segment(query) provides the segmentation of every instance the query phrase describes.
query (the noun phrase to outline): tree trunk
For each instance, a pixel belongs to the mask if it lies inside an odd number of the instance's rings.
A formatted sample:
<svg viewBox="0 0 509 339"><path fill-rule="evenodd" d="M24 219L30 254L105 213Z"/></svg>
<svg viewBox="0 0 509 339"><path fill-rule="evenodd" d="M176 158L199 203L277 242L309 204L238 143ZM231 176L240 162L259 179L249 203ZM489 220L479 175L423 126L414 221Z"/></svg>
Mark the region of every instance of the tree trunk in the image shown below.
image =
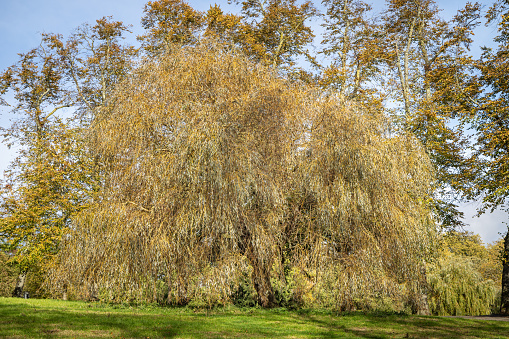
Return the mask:
<svg viewBox="0 0 509 339"><path fill-rule="evenodd" d="M67 289L67 284L64 284L63 288L62 299L62 300L66 301L68 300Z"/></svg>
<svg viewBox="0 0 509 339"><path fill-rule="evenodd" d="M509 315L509 227L508 231L505 237L504 243L503 256L502 258L503 262L502 284L501 303L501 307L500 312L504 315Z"/></svg>
<svg viewBox="0 0 509 339"><path fill-rule="evenodd" d="M26 279L27 272L25 270L18 275L16 286L12 294L13 297L23 297L23 291Z"/></svg>
<svg viewBox="0 0 509 339"><path fill-rule="evenodd" d="M431 315L431 313L429 307L428 298L426 294L424 294L426 293L422 294L420 299L417 303L416 314L419 315Z"/></svg>
<svg viewBox="0 0 509 339"><path fill-rule="evenodd" d="M258 297L258 303L264 308L271 308L277 306L274 291L270 279L270 270L272 265L263 260L259 254L259 252L253 242L251 231L246 227L244 227L244 235L240 246L245 249L246 256L253 269L251 277L253 285Z"/></svg>
<svg viewBox="0 0 509 339"><path fill-rule="evenodd" d="M258 301L261 306L265 308L271 308L277 305L275 298L274 292L270 280L270 267L266 267L267 265L263 263L252 253L251 254L250 262L253 267L252 278L253 286L257 293L258 297Z"/></svg>

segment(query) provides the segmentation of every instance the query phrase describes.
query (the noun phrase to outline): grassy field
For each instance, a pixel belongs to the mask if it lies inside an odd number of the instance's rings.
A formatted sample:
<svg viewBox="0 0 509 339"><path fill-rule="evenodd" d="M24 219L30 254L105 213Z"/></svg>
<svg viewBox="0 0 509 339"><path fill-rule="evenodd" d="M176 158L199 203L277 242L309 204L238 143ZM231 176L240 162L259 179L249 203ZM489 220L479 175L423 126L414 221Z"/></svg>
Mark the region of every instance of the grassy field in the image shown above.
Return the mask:
<svg viewBox="0 0 509 339"><path fill-rule="evenodd" d="M0 337L5 338L158 338L509 338L509 322L471 319L431 317L379 314L358 314L336 315L330 312L308 311L297 312L279 309L272 310L231 308L211 311L196 311L184 308L172 308L113 306L104 304L50 300L0 298Z"/></svg>

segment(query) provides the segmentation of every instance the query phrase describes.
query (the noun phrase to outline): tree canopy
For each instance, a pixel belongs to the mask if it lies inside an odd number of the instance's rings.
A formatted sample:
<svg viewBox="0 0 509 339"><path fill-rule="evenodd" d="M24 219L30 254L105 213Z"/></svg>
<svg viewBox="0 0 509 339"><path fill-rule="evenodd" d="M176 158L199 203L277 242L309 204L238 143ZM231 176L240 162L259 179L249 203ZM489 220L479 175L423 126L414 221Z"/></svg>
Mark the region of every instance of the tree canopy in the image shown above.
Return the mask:
<svg viewBox="0 0 509 339"><path fill-rule="evenodd" d="M251 267L251 280L261 306L273 306L276 301L271 279L283 273L280 264L296 266L319 277L346 260L361 266L374 259L365 251L376 253L378 263L359 275L366 279L377 271L394 284L421 275L427 246L433 239L433 226L425 201L429 191L431 168L418 142L410 136L394 137L387 136L381 119L341 106L334 98L321 99L312 91L281 79L269 68L254 63L211 42L199 46L180 49L156 61L143 64L117 88L115 104L93 125L94 145L105 170L104 186L96 203L78 216L60 257L62 267L59 273L69 286L87 282L101 287L108 286L113 299L120 293L142 293L149 283L154 292L159 283L166 285L168 301L176 303L189 302L193 297L195 280L204 281L211 270L222 279L212 283L225 295L231 294L230 288L246 263ZM161 297L151 293L149 300Z"/></svg>
<svg viewBox="0 0 509 339"><path fill-rule="evenodd" d="M322 14L310 0L231 1L238 13L226 13L217 4L202 13L183 0L159 0L146 3L140 23L146 32L138 37L139 47L124 43L130 27L108 16L79 27L67 37L59 34L42 34L40 46L20 56L19 61L0 73L0 95L14 94L11 114L19 119L3 131L8 143L22 147L0 190L0 243L21 275L36 271L48 278L41 288L55 296L64 294L76 298L98 298L110 301L142 301L175 304L258 304L264 307L318 305L342 310L381 309L419 313L481 313L493 307L500 244L486 248L474 235L458 232L463 223L456 204L463 199L484 198L480 213L507 204L507 174L507 0L498 0L486 13L487 22L498 24L497 48L486 48L478 61L469 54L473 33L483 16L481 5L469 3L448 21L442 18L437 3L431 0L387 0L383 11L376 17L369 3L358 0L324 0ZM315 47L312 20L321 20L324 31ZM471 289L468 285L477 284L483 288Z"/></svg>

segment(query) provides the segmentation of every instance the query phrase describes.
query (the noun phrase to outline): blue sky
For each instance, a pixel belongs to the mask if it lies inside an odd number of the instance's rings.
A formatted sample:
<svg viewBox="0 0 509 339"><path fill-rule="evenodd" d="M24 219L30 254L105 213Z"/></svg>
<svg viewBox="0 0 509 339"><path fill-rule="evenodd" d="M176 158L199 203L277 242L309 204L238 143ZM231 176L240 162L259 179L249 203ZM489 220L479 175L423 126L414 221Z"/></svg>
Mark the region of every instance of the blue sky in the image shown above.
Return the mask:
<svg viewBox="0 0 509 339"><path fill-rule="evenodd" d="M78 26L84 23L94 24L95 20L107 16L112 16L116 20L122 21L126 24L132 24L133 42L136 35L143 33L140 22L146 0L89 0L85 1L67 0L0 0L0 70L3 70L17 61L17 53L25 52L39 45L41 33L60 33L65 36ZM473 218L479 202L474 202L460 205L466 216L465 222L470 225L467 229L479 234L486 243L497 240L506 229L507 214L499 211L491 214L486 214L479 218ZM473 55L478 57L480 45L489 44L496 33L496 27L480 27L476 32L475 44L472 49ZM439 7L443 9L443 17L448 19L459 9L463 7L467 1L459 0L436 0ZM206 10L212 4L216 2L225 10L233 11L234 7L227 4L227 0L215 1L200 1L187 1L192 7L198 10ZM16 154L14 149L10 150L0 143L0 170L2 174ZM8 111L0 108L0 126L6 127L10 124ZM375 9L379 9L384 2L380 0L372 0ZM488 7L492 1L479 1ZM318 29L320 23L314 22Z"/></svg>

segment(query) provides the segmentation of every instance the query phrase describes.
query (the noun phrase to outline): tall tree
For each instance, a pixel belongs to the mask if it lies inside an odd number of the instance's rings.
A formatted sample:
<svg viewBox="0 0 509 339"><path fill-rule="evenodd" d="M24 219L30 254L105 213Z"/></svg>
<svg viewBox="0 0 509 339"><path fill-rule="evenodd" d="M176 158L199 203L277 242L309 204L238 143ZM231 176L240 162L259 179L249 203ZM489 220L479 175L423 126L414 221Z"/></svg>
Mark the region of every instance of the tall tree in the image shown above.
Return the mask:
<svg viewBox="0 0 509 339"><path fill-rule="evenodd" d="M57 56L51 53L51 48L43 42L39 47L24 54L20 54L20 61L0 74L0 93L4 94L11 89L17 102L13 105L12 114L19 116L12 126L3 130L5 136L10 144L18 144L21 149L17 158L11 165L6 175L6 182L1 189L2 200L0 207L0 232L4 246L15 253L12 259L21 269L21 283L27 271L37 265L48 263L56 251L62 231L68 224L70 217L83 206L83 187L79 187L88 173L83 164L73 165L82 149L78 145L74 129L69 128L56 114L61 109L71 105L66 101L68 92L63 85L63 70ZM22 283L18 288L23 289Z"/></svg>
<svg viewBox="0 0 509 339"><path fill-rule="evenodd" d="M284 118L298 110L298 92L286 90L284 84L266 69L253 65L243 58L225 53L217 48L209 50L205 47L174 50L170 56L142 65L129 80L117 89L117 99L107 119L98 122L94 127L98 136L96 148L106 163L105 187L98 202L76 220L76 229L62 258L66 268L61 273L76 285L82 282L96 282L101 286L109 286L117 299L127 292L134 294L161 283L166 284L168 303L188 303L192 298L195 279L202 280L207 269L212 270L219 276L228 275L226 281L218 280L219 287L228 289L240 271L230 269L240 255L252 266L251 279L261 305L268 308L275 305L274 293L269 276L277 253L278 229L282 214L283 198L279 186L287 146L293 138L286 125L293 120Z"/></svg>
<svg viewBox="0 0 509 339"><path fill-rule="evenodd" d="M0 231L5 239L6 246L17 254L12 258L20 267L23 275L36 265L50 263L57 250L62 235L69 226L70 219L91 201L93 191L97 189L97 164L85 141L87 125L98 113L98 109L105 105L114 86L126 73L136 52L134 48L121 46L118 41L127 29L122 23L102 18L93 26L83 25L64 43L59 35L43 34L41 45L25 54L21 54L19 62L6 70L0 76L0 93L4 94L9 90L14 93L15 102L12 112L21 118L4 131L9 143L18 143L21 147L18 158L11 164L6 183L2 190L2 197ZM64 108L69 108L61 117L57 114Z"/></svg>
<svg viewBox="0 0 509 339"><path fill-rule="evenodd" d="M509 86L506 80L506 72L509 65L509 27L509 4L505 1L498 1L490 10L487 15L489 23L498 21L498 36L494 39L498 46L496 50L485 47L478 66L481 73L479 80L483 86L483 97L479 102L478 110L473 123L478 133L478 137L476 147L479 172L477 176L476 193L483 196L483 206L481 211L492 210L499 206L505 207L509 193L509 178L507 174L509 163Z"/></svg>
<svg viewBox="0 0 509 339"><path fill-rule="evenodd" d="M383 18L388 38L389 54L393 59L392 65L396 71L393 78L396 85L395 98L401 105L400 117L403 130L415 134L424 145L436 168L437 174L437 192L434 203L440 223L445 227L453 227L462 225L460 218L462 214L458 212L454 203L464 184L462 172L465 163L464 152L467 145L461 124L453 124L454 119L460 119L467 108L465 104L469 89L466 82L460 79L468 78L469 65L474 64L466 53L471 42L472 30L478 24L480 5L468 3L449 23L439 17L439 9L433 0L390 0Z"/></svg>
<svg viewBox="0 0 509 339"><path fill-rule="evenodd" d="M509 69L509 0L498 0L494 4L487 13L488 24L497 23L498 27L498 35L494 40L498 45L495 50L485 47L477 68L482 73L478 79L482 86L482 97L478 102L476 114L472 122L477 132L475 180L473 195L483 199L483 204L479 213L501 207L507 211L507 201L509 194L509 87L507 79L507 69ZM509 236L505 236L504 269L502 283L502 305L501 312L509 315L509 263L507 256L509 245Z"/></svg>
<svg viewBox="0 0 509 339"><path fill-rule="evenodd" d="M114 21L111 17L104 17L97 20L95 25L85 24L77 28L66 41L60 34L47 34L43 35L44 42L49 46L57 57L65 81L69 89L67 100L82 114L91 119L97 114L97 110L106 104L115 86L128 74L137 55L138 50L132 46L122 44L122 40L129 31L129 27L118 21Z"/></svg>
<svg viewBox="0 0 509 339"><path fill-rule="evenodd" d="M380 105L383 98L382 93L383 83L380 82L385 50L384 47L385 41L376 21L369 17L373 8L363 1L353 0L327 0L322 3L327 6L324 26L326 30L324 36L322 53L330 63L321 70L322 74L320 82L323 87L336 90L338 95L346 100L354 100L360 102L376 102Z"/></svg>
<svg viewBox="0 0 509 339"><path fill-rule="evenodd" d="M182 45L192 44L197 43L204 20L202 13L193 9L189 4L182 0L159 0L155 1L149 1L144 8L144 15L141 21L143 28L147 30L147 33L137 38L141 41L143 47L151 56L162 52L168 52L173 44Z"/></svg>
<svg viewBox="0 0 509 339"><path fill-rule="evenodd" d="M233 3L241 6L240 16L224 15L217 6L213 7L207 12L208 32L223 32L228 31L232 36L232 42L241 47L243 51L255 61L283 70L289 70L295 67L297 58L307 54L307 46L315 36L307 22L316 15L316 10L309 0L299 5L297 0L250 0L246 1L234 0Z"/></svg>

